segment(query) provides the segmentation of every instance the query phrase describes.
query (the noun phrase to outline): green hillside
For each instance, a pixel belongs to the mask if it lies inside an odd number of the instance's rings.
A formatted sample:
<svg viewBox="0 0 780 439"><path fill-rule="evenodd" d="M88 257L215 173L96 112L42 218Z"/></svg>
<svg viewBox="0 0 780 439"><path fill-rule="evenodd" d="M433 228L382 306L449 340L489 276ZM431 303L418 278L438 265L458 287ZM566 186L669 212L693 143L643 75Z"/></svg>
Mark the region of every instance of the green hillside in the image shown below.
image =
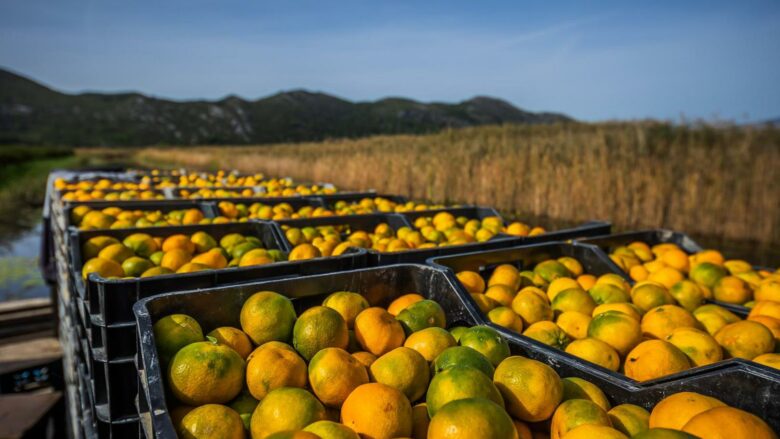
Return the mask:
<svg viewBox="0 0 780 439"><path fill-rule="evenodd" d="M352 102L325 94L300 90L284 92L253 101L232 96L216 101L193 101L179 102L148 97L137 93L108 94L88 93L74 95L58 92L25 77L0 69L0 144L37 144L83 146L233 144L255 144L359 137L375 134L418 133L434 132L447 127L462 127L487 124L518 123L540 124L571 120L564 115L552 113L534 113L521 110L504 101L487 97L478 97L455 104L423 103L401 98L390 98L372 102Z"/></svg>

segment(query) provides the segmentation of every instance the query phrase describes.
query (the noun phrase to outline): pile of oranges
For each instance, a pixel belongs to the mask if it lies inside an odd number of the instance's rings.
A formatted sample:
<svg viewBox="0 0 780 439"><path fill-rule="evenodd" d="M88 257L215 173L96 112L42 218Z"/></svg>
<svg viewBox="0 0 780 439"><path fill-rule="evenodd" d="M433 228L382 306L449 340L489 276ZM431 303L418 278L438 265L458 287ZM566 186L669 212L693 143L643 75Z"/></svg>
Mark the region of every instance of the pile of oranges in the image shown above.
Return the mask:
<svg viewBox="0 0 780 439"><path fill-rule="evenodd" d="M122 228L189 225L196 224L207 224L213 222L209 219L205 218L204 213L199 209L195 208L175 210L167 212L156 210L132 210L115 207L108 207L101 209L94 209L85 205L80 205L73 208L71 212L71 222L81 230L114 229Z"/></svg>
<svg viewBox="0 0 780 439"><path fill-rule="evenodd" d="M757 303L746 320L718 305L705 303L706 295L694 281L682 279L668 287L658 279L639 282L632 286L618 274L605 274L598 277L584 272L581 262L569 256L542 261L524 272L510 264L499 265L484 279L480 273L469 271L457 272L457 278L489 320L496 324L611 370L620 372L639 381L646 381L734 357L746 359L780 369L780 354L774 352L780 348L780 302L764 301Z"/></svg>
<svg viewBox="0 0 780 439"><path fill-rule="evenodd" d="M682 280L687 279L694 282L706 298L726 303L750 307L757 301L780 301L780 271L775 271L755 269L751 264L743 260L726 260L718 250L704 250L690 255L673 243L664 243L651 246L643 242L636 242L614 248L609 256L618 266L628 273L632 279L638 282L648 280L660 282L668 288L672 288Z"/></svg>
<svg viewBox="0 0 780 439"><path fill-rule="evenodd" d="M266 249L258 238L235 233L225 235L218 241L206 232L200 231L190 235L176 234L167 237L155 236L144 233L134 233L120 241L114 237L102 235L90 238L82 246L82 258L85 262L82 269L82 276L86 279L89 274L94 272L105 278L146 277L177 273L186 273L230 267L242 267L268 264L293 258L276 249Z"/></svg>
<svg viewBox="0 0 780 439"><path fill-rule="evenodd" d="M385 308L371 305L364 294L345 291L331 293L321 304L297 313L291 300L272 291L260 291L246 299L238 317L239 326L220 326L205 334L196 319L183 314L166 315L154 324L154 336L169 393L168 408L179 437L356 439L361 438L391 439L400 437L437 439L628 438L688 437L777 438L764 420L705 395L687 392L670 395L650 410L631 404L612 406L608 397L595 384L577 377L561 378L549 365L511 353L508 342L489 326L449 327L445 314L437 303L413 292L396 298Z"/></svg>

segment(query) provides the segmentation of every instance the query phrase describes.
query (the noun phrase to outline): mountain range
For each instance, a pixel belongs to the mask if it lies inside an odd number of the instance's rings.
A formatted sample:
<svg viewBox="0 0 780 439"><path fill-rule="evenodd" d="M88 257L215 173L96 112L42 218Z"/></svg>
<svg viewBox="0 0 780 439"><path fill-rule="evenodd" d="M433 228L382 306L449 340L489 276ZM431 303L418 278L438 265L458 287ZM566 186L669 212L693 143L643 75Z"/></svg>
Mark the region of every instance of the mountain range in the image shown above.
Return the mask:
<svg viewBox="0 0 780 439"><path fill-rule="evenodd" d="M388 98L370 102L352 102L323 93L301 90L285 91L255 101L233 96L214 101L175 101L151 97L138 93L64 93L12 72L0 68L0 144L35 144L81 146L193 145L200 144L256 144L321 140L329 138L351 138L377 134L422 133L437 131L444 128L509 123L541 124L572 121L570 117L556 113L535 113L516 108L506 101L489 97L477 97L454 104L440 103L424 103L402 98Z"/></svg>

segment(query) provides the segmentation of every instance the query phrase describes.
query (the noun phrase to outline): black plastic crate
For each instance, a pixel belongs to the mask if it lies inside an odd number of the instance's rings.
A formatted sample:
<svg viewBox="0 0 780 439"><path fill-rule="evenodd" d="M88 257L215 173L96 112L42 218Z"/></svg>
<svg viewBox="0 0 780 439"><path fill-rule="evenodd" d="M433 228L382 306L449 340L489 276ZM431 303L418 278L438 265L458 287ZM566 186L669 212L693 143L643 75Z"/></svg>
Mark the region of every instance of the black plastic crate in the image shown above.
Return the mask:
<svg viewBox="0 0 780 439"><path fill-rule="evenodd" d="M103 361L96 360L94 356L90 359L91 365L91 372L90 376L94 401L94 412L96 419L105 422L113 423L118 421L137 420L137 409L135 401L138 393L138 381L136 377L137 373L133 357L119 360Z"/></svg>
<svg viewBox="0 0 780 439"><path fill-rule="evenodd" d="M70 234L70 245L73 280L79 295L89 306L90 314L99 316L104 324L132 321L132 304L145 294L168 291L172 288L195 288L213 283L216 278L226 278L222 283L242 281L248 275L251 280L257 273L250 267L236 267L183 274L174 274L144 278L122 279L105 279L94 273L85 281L81 274L84 262L81 253L82 245L91 238L97 236L110 236L122 240L133 233L146 233L152 236L168 236L180 233L190 235L198 231L205 231L217 240L230 233L240 233L259 238L266 248L289 251L281 237L277 226L268 222L251 221L243 223L180 226L80 231L71 227ZM286 274L282 267L280 275ZM281 264L268 264L275 267Z"/></svg>
<svg viewBox="0 0 780 439"><path fill-rule="evenodd" d="M139 301L134 308L138 322L140 348L137 360L140 380L139 399L140 417L150 437L171 438L176 436L166 406L166 393L156 352L152 326L157 319L172 313L185 313L197 319L206 331L214 327L225 325L239 325L238 316L243 302L256 291L270 290L291 296L298 311L319 303L332 291L346 290L367 293L372 304L385 305L400 293L415 291L440 303L445 311L449 326L484 324L481 314L472 304L464 301L456 288L459 284L450 273L437 268L407 264L302 278L260 282L241 286L219 288L203 291L171 293ZM676 391L696 391L720 398L728 404L753 412L777 428L780 415L780 402L776 399L780 386L776 381L767 384L773 372L768 368L738 361L728 367L713 368L685 379L646 387L616 379L612 375L551 351L538 343L521 343L511 334L501 331L508 339L512 354L525 356L549 364L563 377L580 377L593 383L603 390L613 404L632 403L650 409L665 396ZM219 313L212 312L220 304Z"/></svg>
<svg viewBox="0 0 780 439"><path fill-rule="evenodd" d="M607 255L614 247L623 246L635 241L641 241L646 243L650 246L662 243L673 243L680 247L685 252L690 254L702 251L704 248L686 234L666 229L653 229L649 230L636 231L602 235L579 239L577 241L581 243L590 244L596 246ZM750 309L741 305L727 303L714 300L708 300L708 302L717 304L743 316L748 314ZM761 269L765 267L754 266L755 269Z"/></svg>
<svg viewBox="0 0 780 439"><path fill-rule="evenodd" d="M137 319L140 348L139 367L142 388L139 395L139 407L149 409L140 416L147 419L157 438L174 438L175 434L167 409L163 376L157 357L152 328L154 322L163 316L173 313L185 313L198 320L205 332L222 325L239 326L239 314L244 301L255 292L269 290L291 297L298 312L315 305L319 305L328 294L337 291L352 291L364 294L372 305L387 305L395 298L410 291L414 291L439 303L445 311L448 324L452 326L460 324L471 326L480 323L477 311L462 302L455 292L453 283L442 271L419 265L397 265L390 267L384 267L291 279L259 282L235 286L198 291L165 294L139 301L134 307Z"/></svg>
<svg viewBox="0 0 780 439"><path fill-rule="evenodd" d="M176 210L198 209L203 213L205 218L213 218L218 215L215 203L184 200L174 200L110 201L100 200L102 201L78 202L66 202L63 207L63 213L65 224L64 230L69 230L71 226L75 226L71 221L71 214L74 208L78 206L86 206L96 210L100 210L111 207L116 207L126 210L159 211L166 213Z"/></svg>
<svg viewBox="0 0 780 439"><path fill-rule="evenodd" d="M717 363L648 381L638 382L624 375L596 365L495 324L489 321L488 324L527 350L529 357L561 367L586 371L585 378L600 386L614 387L614 394L623 395L621 400L638 404L648 395L656 395L651 400L658 401L657 396L687 389L713 395L732 405L745 408L776 426L780 425L780 399L767 397L759 400L744 401L734 395L765 395L769 388L775 397L780 391L780 371L740 359L729 359ZM469 294L455 276L457 272L465 270L488 273L501 264L510 264L522 269L531 267L546 259L568 256L576 258L583 266L584 272L596 275L615 273L630 281L626 274L595 246L587 244L558 242L515 247L496 251L477 252L446 257L431 258L428 262L435 268L445 270L451 278L456 289L464 301L476 306ZM639 396L631 396L631 393L641 391ZM480 319L487 320L480 310ZM725 389L736 388L733 394Z"/></svg>
<svg viewBox="0 0 780 439"><path fill-rule="evenodd" d="M394 252L381 252L371 249L367 249L368 266L378 266L411 263L423 263L429 258L434 256L461 253L468 250L481 250L507 247L514 243L513 239L506 237L502 237L481 243L473 243L461 245L409 250ZM375 213L360 215L331 216L285 220L276 221L284 230L284 226L303 228L302 227L334 226L347 225L356 230L373 231L378 224L385 223L395 230L401 227L414 227L403 214L393 214ZM291 245L288 240L283 236L287 244Z"/></svg>

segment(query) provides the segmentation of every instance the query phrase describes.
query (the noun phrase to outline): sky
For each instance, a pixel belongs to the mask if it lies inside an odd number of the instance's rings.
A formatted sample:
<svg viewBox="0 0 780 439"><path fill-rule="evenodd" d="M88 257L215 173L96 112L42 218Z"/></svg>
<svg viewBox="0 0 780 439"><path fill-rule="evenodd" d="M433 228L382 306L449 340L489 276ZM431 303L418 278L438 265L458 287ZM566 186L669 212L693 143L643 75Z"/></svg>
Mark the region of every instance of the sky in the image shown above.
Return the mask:
<svg viewBox="0 0 780 439"><path fill-rule="evenodd" d="M360 1L164 0L0 0L0 65L65 92L99 91L103 92L134 91L175 100L218 99L231 94L254 100L283 90L308 89L362 102L395 95L423 101L458 102L481 94L501 98L530 111L559 111L582 120L655 118L673 120L758 121L780 117L780 1L563 1L557 2L428 0Z"/></svg>

